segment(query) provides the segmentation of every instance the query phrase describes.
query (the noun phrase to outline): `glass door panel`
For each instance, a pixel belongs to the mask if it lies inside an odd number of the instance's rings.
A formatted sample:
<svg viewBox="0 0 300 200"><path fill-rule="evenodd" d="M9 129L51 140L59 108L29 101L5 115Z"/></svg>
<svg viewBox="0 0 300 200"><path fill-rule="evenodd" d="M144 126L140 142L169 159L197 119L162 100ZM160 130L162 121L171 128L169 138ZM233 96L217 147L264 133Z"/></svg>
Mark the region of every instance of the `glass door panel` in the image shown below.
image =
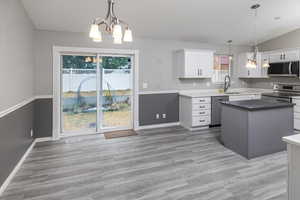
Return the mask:
<svg viewBox="0 0 300 200"><path fill-rule="evenodd" d="M61 91L61 128L63 133L75 133L96 132L97 124L97 88L96 84L97 64L96 55L62 55L61 61L62 65L61 82L62 82Z"/></svg>
<svg viewBox="0 0 300 200"><path fill-rule="evenodd" d="M132 56L101 56L99 62L102 74L101 75L102 77L101 92L102 109L100 126L105 129L132 129L132 64Z"/></svg>

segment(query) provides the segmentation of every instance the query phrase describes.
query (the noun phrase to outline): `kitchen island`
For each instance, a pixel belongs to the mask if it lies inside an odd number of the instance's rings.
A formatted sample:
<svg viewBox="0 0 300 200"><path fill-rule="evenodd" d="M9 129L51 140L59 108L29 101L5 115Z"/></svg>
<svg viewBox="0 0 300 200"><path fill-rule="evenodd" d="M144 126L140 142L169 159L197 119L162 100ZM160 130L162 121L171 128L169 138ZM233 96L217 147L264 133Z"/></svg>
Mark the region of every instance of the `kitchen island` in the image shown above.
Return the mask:
<svg viewBox="0 0 300 200"><path fill-rule="evenodd" d="M293 108L294 104L286 102L272 102L261 100L247 100L245 101L230 101L222 102L222 118L221 139L224 144L224 146L249 159L285 150L286 146L282 139L282 137L288 136L293 134Z"/></svg>

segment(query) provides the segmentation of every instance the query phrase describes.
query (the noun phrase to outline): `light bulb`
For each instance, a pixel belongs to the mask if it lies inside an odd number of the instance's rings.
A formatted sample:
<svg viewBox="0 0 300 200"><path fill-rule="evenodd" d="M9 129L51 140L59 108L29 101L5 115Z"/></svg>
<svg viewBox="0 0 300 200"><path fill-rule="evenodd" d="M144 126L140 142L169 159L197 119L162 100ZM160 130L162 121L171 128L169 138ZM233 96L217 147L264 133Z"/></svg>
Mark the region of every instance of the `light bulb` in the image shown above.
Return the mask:
<svg viewBox="0 0 300 200"><path fill-rule="evenodd" d="M267 59L265 59L263 64L262 67L266 68L270 67L270 65Z"/></svg>
<svg viewBox="0 0 300 200"><path fill-rule="evenodd" d="M256 68L257 66L257 65L256 61L251 60L249 59L246 65L247 68Z"/></svg>
<svg viewBox="0 0 300 200"><path fill-rule="evenodd" d="M122 44L122 37L114 37L114 44Z"/></svg>
<svg viewBox="0 0 300 200"><path fill-rule="evenodd" d="M132 42L133 41L132 32L129 28L126 28L124 35L124 42Z"/></svg>
<svg viewBox="0 0 300 200"><path fill-rule="evenodd" d="M102 42L102 35L100 31L99 30L99 35L98 36L93 38L93 41L96 42Z"/></svg>
<svg viewBox="0 0 300 200"><path fill-rule="evenodd" d="M92 24L90 30L89 37L92 38L97 38L101 37L101 34L99 30L99 26L96 24Z"/></svg>
<svg viewBox="0 0 300 200"><path fill-rule="evenodd" d="M120 24L116 24L115 26L114 24L113 31L113 37L116 38L122 38L123 36L122 32L122 28Z"/></svg>

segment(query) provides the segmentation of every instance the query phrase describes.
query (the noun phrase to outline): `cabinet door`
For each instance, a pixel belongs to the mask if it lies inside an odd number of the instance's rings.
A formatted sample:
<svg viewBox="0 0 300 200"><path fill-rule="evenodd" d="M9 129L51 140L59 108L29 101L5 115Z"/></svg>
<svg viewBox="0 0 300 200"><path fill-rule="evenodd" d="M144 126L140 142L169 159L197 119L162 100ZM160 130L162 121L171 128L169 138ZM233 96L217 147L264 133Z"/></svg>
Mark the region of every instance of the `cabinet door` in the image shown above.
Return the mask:
<svg viewBox="0 0 300 200"><path fill-rule="evenodd" d="M264 63L269 62L270 62L269 56L270 55L266 53L262 53L261 58L261 76L264 77L268 77L268 69L267 67L263 67Z"/></svg>
<svg viewBox="0 0 300 200"><path fill-rule="evenodd" d="M270 63L274 63L283 62L283 52L274 52L269 54L269 59Z"/></svg>
<svg viewBox="0 0 300 200"><path fill-rule="evenodd" d="M201 55L201 59L199 64L200 70L200 72L201 76L206 77L211 77L213 73L213 64L214 60L213 62L214 57L212 56L214 56L213 52L202 52Z"/></svg>
<svg viewBox="0 0 300 200"><path fill-rule="evenodd" d="M292 61L298 61L300 56L300 54L299 50L288 50L290 51L286 51L283 56L283 60L287 62Z"/></svg>
<svg viewBox="0 0 300 200"><path fill-rule="evenodd" d="M197 69L197 64L199 61L198 55L197 52L186 52L185 59L186 59L185 68L185 76L188 77L198 77L200 76L199 71L198 67Z"/></svg>
<svg viewBox="0 0 300 200"><path fill-rule="evenodd" d="M260 72L262 72L261 61L261 53L258 53L256 58L257 60L257 67L252 69L248 69L250 70L250 77L253 78L258 78L262 77L262 73ZM249 53L248 56L249 58L253 59L254 55L254 53Z"/></svg>
<svg viewBox="0 0 300 200"><path fill-rule="evenodd" d="M247 54L245 53L241 53L243 54L239 54L238 61L238 77L243 78L248 77L250 74L249 70L246 68L247 60Z"/></svg>
<svg viewBox="0 0 300 200"><path fill-rule="evenodd" d="M186 76L191 77L211 77L213 70L213 52L197 51L193 52L187 52L186 55Z"/></svg>

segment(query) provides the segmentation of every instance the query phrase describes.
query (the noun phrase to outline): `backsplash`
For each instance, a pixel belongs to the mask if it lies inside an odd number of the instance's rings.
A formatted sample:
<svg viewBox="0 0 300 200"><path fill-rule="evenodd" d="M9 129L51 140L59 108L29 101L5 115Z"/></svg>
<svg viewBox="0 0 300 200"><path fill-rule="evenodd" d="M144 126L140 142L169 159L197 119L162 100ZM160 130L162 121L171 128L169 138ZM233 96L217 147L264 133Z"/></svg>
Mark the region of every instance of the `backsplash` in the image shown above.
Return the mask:
<svg viewBox="0 0 300 200"><path fill-rule="evenodd" d="M299 78L295 78L277 77L271 77L273 78L265 79L251 79L247 80L247 84L249 88L255 88L272 89L273 87L273 83L279 83L277 82L284 83L296 83L300 84L300 80Z"/></svg>

